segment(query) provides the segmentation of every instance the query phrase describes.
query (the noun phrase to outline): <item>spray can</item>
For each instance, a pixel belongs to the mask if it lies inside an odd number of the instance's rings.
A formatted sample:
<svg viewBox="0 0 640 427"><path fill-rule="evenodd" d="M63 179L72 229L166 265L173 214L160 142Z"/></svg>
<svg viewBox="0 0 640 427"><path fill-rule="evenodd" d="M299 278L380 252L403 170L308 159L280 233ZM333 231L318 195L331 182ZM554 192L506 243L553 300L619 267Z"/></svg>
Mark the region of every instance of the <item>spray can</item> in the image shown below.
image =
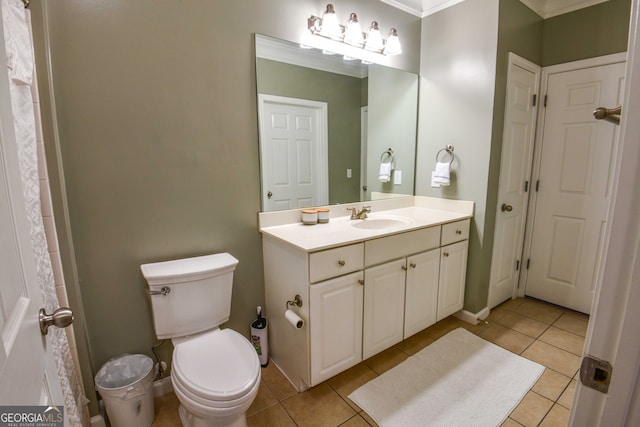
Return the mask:
<svg viewBox="0 0 640 427"><path fill-rule="evenodd" d="M251 341L258 355L262 367L266 367L268 364L268 336L267 325L268 321L266 317L262 316L262 310L259 305L257 308L257 320L251 323Z"/></svg>

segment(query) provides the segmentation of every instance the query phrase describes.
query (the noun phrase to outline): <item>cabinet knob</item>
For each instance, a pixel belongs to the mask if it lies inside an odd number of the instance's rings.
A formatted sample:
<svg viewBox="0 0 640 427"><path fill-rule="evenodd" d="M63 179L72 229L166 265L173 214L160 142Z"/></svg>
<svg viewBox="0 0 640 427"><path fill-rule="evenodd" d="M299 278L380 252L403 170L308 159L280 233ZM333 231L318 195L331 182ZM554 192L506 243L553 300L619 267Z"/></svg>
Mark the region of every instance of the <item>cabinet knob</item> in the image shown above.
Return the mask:
<svg viewBox="0 0 640 427"><path fill-rule="evenodd" d="M449 253L448 252L444 252L443 255L443 256L448 257L449 255Z"/></svg>
<svg viewBox="0 0 640 427"><path fill-rule="evenodd" d="M339 260L338 263L340 267L344 267L346 264L347 263L343 260Z"/></svg>
<svg viewBox="0 0 640 427"><path fill-rule="evenodd" d="M410 263L410 267L412 268L416 268L416 264L414 263Z"/></svg>
<svg viewBox="0 0 640 427"><path fill-rule="evenodd" d="M402 267L401 267L403 271L407 271L407 267L403 265Z"/></svg>
<svg viewBox="0 0 640 427"><path fill-rule="evenodd" d="M456 234L461 235L462 234L462 230L456 230Z"/></svg>
<svg viewBox="0 0 640 427"><path fill-rule="evenodd" d="M358 282L360 285L364 285L364 280L360 279L359 278Z"/></svg>

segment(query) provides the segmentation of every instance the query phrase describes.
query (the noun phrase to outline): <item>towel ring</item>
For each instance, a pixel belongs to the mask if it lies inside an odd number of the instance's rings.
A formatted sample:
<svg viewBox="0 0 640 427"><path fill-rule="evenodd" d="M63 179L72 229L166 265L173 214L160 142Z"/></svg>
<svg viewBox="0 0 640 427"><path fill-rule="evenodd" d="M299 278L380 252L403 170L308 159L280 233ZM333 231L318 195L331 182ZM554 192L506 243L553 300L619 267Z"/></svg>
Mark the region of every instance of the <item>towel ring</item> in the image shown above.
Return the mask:
<svg viewBox="0 0 640 427"><path fill-rule="evenodd" d="M394 159L393 150L390 148L383 152L380 158L380 162L382 162L385 157L390 157L391 163L395 162L394 161Z"/></svg>
<svg viewBox="0 0 640 427"><path fill-rule="evenodd" d="M439 150L436 155L436 162L438 162L439 155L444 151L450 155L451 156L451 160L449 162L450 166L451 165L455 157L453 153L454 149L454 146L450 144L449 143L446 147Z"/></svg>

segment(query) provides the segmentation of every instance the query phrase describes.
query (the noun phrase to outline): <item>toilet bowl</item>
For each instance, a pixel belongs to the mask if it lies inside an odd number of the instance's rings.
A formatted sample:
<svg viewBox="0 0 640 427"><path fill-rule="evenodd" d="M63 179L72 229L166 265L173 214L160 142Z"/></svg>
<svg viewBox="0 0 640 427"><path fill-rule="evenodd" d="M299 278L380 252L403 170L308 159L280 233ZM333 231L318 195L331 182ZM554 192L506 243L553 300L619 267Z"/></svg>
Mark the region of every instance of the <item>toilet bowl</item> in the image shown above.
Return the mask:
<svg viewBox="0 0 640 427"><path fill-rule="evenodd" d="M141 270L148 284L156 334L159 339L171 338L174 345L171 374L171 379L175 394L180 402L180 417L184 427L216 427L221 426L246 427L246 412L256 397L261 379L261 368L258 356L253 346L247 338L232 329L219 329L219 325L229 319L233 273L238 261L227 253L141 265Z"/></svg>
<svg viewBox="0 0 640 427"><path fill-rule="evenodd" d="M260 366L257 354L251 343L242 335L231 329L218 329L176 343L174 349L171 378L175 393L184 408L181 414L183 424L194 426L246 426L245 413L255 398L259 387L260 379Z"/></svg>

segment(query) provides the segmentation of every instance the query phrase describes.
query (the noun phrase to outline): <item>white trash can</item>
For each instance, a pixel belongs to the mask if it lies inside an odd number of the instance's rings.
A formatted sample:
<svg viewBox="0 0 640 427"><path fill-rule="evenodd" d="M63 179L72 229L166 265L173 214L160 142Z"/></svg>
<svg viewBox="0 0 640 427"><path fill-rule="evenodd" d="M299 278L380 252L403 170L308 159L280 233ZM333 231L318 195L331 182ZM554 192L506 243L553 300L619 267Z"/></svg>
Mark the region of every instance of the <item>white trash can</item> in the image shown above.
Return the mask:
<svg viewBox="0 0 640 427"><path fill-rule="evenodd" d="M100 369L95 377L96 388L104 400L108 417L112 427L149 427L154 421L153 381L155 374L153 360L147 356L140 354L125 354L107 361Z"/></svg>

